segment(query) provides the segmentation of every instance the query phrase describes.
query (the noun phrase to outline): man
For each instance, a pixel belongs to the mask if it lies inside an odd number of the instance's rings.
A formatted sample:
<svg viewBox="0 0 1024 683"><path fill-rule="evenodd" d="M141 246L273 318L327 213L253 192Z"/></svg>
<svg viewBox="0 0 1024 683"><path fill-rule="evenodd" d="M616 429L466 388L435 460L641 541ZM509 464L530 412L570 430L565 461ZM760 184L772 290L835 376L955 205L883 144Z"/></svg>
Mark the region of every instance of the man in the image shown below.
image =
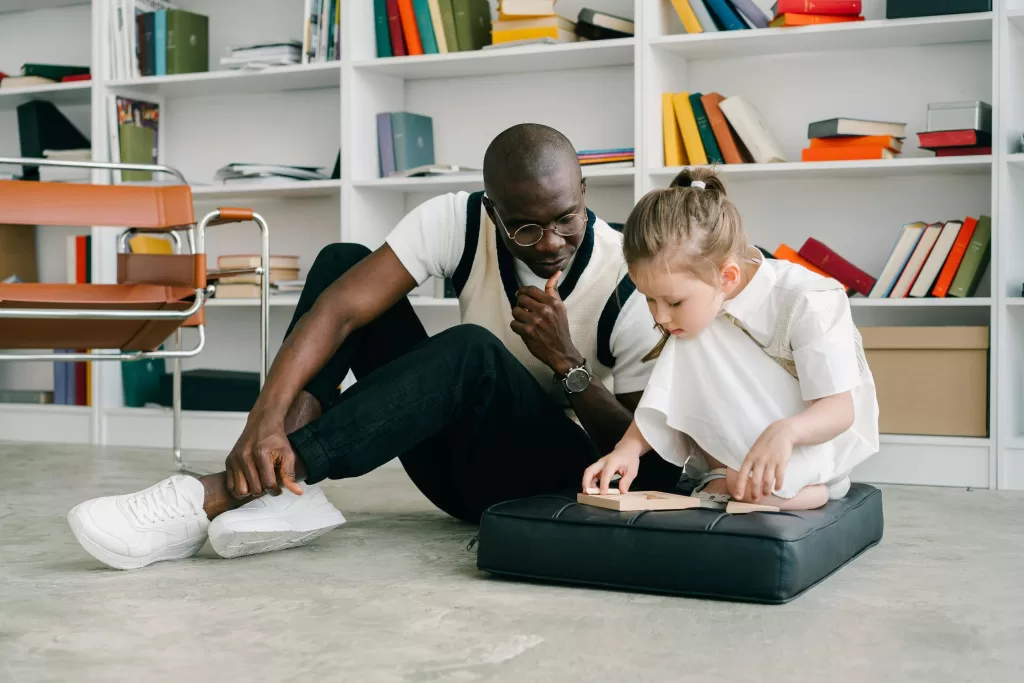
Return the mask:
<svg viewBox="0 0 1024 683"><path fill-rule="evenodd" d="M586 467L614 447L628 427L651 370L641 359L660 340L645 303L625 274L620 235L585 207L585 187L575 148L561 133L540 124L521 124L500 133L486 150L483 167L485 193L452 193L429 200L405 217L376 252L358 245L338 244L324 248L311 268L293 320L243 432L226 461L226 472L195 479L178 475L138 493L86 501L68 513L76 538L92 555L112 566L126 568L194 555L208 536L219 555L230 557L303 544L345 521L316 484L320 480L358 477L397 457L418 489L442 511L474 523L488 506L500 501L578 486ZM450 277L457 291L463 324L429 339L406 296L430 277ZM680 471L659 458L645 458L635 488L673 488ZM359 381L341 394L338 387L350 369Z"/></svg>

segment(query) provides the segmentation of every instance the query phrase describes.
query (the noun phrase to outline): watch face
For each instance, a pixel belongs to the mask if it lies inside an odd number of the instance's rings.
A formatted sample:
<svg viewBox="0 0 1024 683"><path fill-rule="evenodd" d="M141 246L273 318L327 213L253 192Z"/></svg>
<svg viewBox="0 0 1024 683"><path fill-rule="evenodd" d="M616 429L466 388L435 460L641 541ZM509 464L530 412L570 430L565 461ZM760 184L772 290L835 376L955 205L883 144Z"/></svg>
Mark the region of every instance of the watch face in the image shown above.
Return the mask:
<svg viewBox="0 0 1024 683"><path fill-rule="evenodd" d="M585 370L577 368L571 371L565 379L566 386L568 390L575 393L585 390L589 384L589 375Z"/></svg>

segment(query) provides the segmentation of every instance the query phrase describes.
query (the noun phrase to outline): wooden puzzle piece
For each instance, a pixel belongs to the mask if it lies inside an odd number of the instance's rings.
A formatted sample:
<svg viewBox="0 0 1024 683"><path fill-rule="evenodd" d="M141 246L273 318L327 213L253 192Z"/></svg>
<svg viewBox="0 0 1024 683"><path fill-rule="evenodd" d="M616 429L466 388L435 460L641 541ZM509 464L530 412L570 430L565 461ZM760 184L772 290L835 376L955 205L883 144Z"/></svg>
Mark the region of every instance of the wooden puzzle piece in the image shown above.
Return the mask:
<svg viewBox="0 0 1024 683"><path fill-rule="evenodd" d="M584 493L588 495L600 495L600 489L596 487L585 488ZM614 488L610 487L607 491L607 495L616 495L620 494L620 490L618 488Z"/></svg>
<svg viewBox="0 0 1024 683"><path fill-rule="evenodd" d="M584 504L620 511L678 510L701 507L701 500L692 497L653 491L638 491L634 492L600 495L577 493L577 503Z"/></svg>
<svg viewBox="0 0 1024 683"><path fill-rule="evenodd" d="M779 508L775 506L764 505L740 502L734 501L730 501L725 508L727 513L734 514L745 514L753 512L779 512Z"/></svg>

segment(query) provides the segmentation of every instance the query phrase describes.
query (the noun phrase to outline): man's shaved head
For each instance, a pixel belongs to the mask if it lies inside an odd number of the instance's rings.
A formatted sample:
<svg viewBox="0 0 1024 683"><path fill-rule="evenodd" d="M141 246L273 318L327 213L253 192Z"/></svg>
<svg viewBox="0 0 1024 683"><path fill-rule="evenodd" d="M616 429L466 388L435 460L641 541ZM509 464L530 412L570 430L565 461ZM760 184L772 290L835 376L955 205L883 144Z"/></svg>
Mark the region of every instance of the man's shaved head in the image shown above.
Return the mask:
<svg viewBox="0 0 1024 683"><path fill-rule="evenodd" d="M483 164L484 185L489 196L501 195L502 186L537 180L570 170L575 173L575 182L579 182L581 175L577 152L571 142L560 132L547 126L533 123L526 123L516 125L503 131L490 143L485 153Z"/></svg>

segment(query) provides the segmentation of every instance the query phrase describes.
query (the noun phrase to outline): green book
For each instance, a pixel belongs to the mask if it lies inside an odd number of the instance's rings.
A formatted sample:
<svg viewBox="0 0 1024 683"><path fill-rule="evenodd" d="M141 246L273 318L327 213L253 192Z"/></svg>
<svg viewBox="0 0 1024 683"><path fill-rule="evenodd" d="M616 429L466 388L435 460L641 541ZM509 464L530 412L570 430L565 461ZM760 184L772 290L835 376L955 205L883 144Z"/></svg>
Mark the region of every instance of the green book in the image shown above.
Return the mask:
<svg viewBox="0 0 1024 683"><path fill-rule="evenodd" d="M724 163L722 155L715 139L713 130L707 117L706 111L701 100L702 93L693 93L689 95L689 100L695 117L699 132L709 163L713 164L717 163L719 164Z"/></svg>
<svg viewBox="0 0 1024 683"><path fill-rule="evenodd" d="M392 112L390 116L391 121L396 171L403 171L435 163L433 140L432 121L431 117L405 112Z"/></svg>
<svg viewBox="0 0 1024 683"><path fill-rule="evenodd" d="M34 76L51 79L59 82L63 78L68 76L85 75L90 74L90 69L87 65L86 67L27 63L23 65L22 72L24 76Z"/></svg>
<svg viewBox="0 0 1024 683"><path fill-rule="evenodd" d="M378 58L391 57L393 55L389 32L386 0L374 0L374 10L376 49L376 54Z"/></svg>
<svg viewBox="0 0 1024 683"><path fill-rule="evenodd" d="M463 51L463 48L459 42L455 22L453 7L453 0L438 0L442 17L443 30L446 42L449 52Z"/></svg>
<svg viewBox="0 0 1024 683"><path fill-rule="evenodd" d="M129 124L119 125L119 138L120 160L124 163L153 164L154 132L151 128ZM152 181L152 172L147 171L121 171L122 182Z"/></svg>
<svg viewBox="0 0 1024 683"><path fill-rule="evenodd" d="M209 71L209 57L208 17L183 10L167 10L166 27L167 32L166 61L166 74L174 74L204 72Z"/></svg>
<svg viewBox="0 0 1024 683"><path fill-rule="evenodd" d="M491 43L491 12L488 0L452 0L455 24L459 47L460 51L478 50Z"/></svg>
<svg viewBox="0 0 1024 683"><path fill-rule="evenodd" d="M991 238L991 219L987 216L980 216L977 225L969 243L963 258L948 292L948 296L963 297L972 297L989 262Z"/></svg>
<svg viewBox="0 0 1024 683"><path fill-rule="evenodd" d="M149 358L143 360L122 362L122 384L125 407L142 407L147 403L158 403L161 395L161 378L165 373L165 360Z"/></svg>

